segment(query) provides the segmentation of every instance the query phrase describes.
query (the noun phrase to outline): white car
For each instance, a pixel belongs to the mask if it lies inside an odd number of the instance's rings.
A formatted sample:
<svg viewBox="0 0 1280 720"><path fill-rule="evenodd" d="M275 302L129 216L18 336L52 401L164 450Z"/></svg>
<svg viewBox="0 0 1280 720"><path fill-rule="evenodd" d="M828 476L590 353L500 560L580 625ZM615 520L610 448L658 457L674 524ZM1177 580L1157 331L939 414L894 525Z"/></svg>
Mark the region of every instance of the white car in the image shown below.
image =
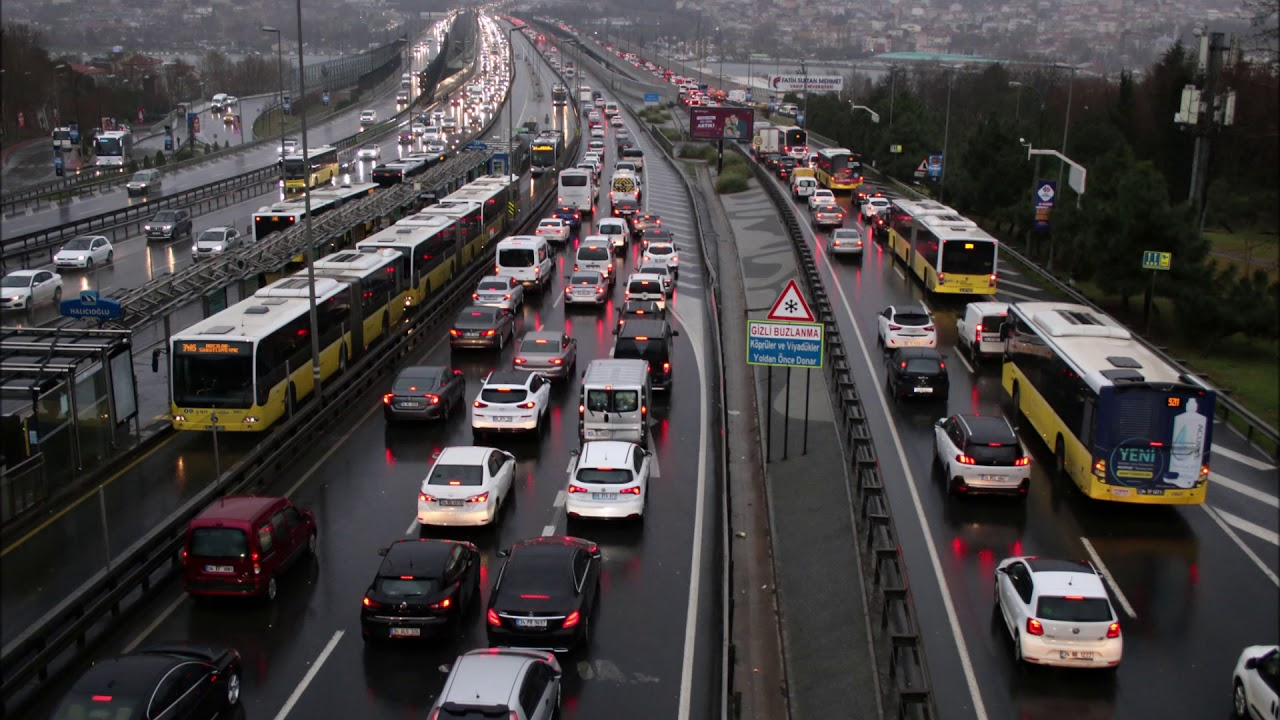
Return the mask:
<svg viewBox="0 0 1280 720"><path fill-rule="evenodd" d="M0 309L21 309L30 308L50 300L56 304L62 300L62 276L50 270L16 270L4 276L0 283Z"/></svg>
<svg viewBox="0 0 1280 720"><path fill-rule="evenodd" d="M595 151L603 152L605 144L603 140L598 138L594 138L589 141L588 146L590 150Z"/></svg>
<svg viewBox="0 0 1280 720"><path fill-rule="evenodd" d="M621 115L615 115L610 118L610 126L614 128L620 128L624 126L624 121Z"/></svg>
<svg viewBox="0 0 1280 720"><path fill-rule="evenodd" d="M646 247L640 260L642 264L648 262L665 263L670 269L673 275L678 276L679 268L679 253L674 244L666 242L650 242Z"/></svg>
<svg viewBox="0 0 1280 720"><path fill-rule="evenodd" d="M367 109L360 112L359 123L363 128L377 123L377 112L371 109Z"/></svg>
<svg viewBox="0 0 1280 720"><path fill-rule="evenodd" d="M809 196L807 201L809 211L811 212L822 206L837 204L834 192L828 189L818 188Z"/></svg>
<svg viewBox="0 0 1280 720"><path fill-rule="evenodd" d="M440 126L444 131L457 131L457 120L451 116L443 120Z"/></svg>
<svg viewBox="0 0 1280 720"><path fill-rule="evenodd" d="M410 129L411 134L415 137L423 137L427 132L428 126L424 124L415 122L411 124Z"/></svg>
<svg viewBox="0 0 1280 720"><path fill-rule="evenodd" d="M995 592L997 609L1012 639L1015 659L1020 662L1065 667L1114 668L1120 663L1123 653L1123 639L1119 622L1100 574L1088 561L1067 561L1041 557L1014 557L1002 560L995 570Z"/></svg>
<svg viewBox="0 0 1280 720"><path fill-rule="evenodd" d="M935 461L943 471L942 478L952 494L994 493L1013 494L1025 497L1029 489L1031 472L1030 459L1007 419L994 415L958 414L935 421Z"/></svg>
<svg viewBox="0 0 1280 720"><path fill-rule="evenodd" d="M472 404L471 421L474 436L478 437L484 433L515 432L541 432L549 410L551 384L542 374L516 370L492 371L484 380L479 394Z"/></svg>
<svg viewBox="0 0 1280 720"><path fill-rule="evenodd" d="M598 167L602 166L603 160L603 156L601 152L592 151L584 154L583 159L584 162L594 162Z"/></svg>
<svg viewBox="0 0 1280 720"><path fill-rule="evenodd" d="M424 142L433 142L442 140L440 126L431 125L423 127L423 132L419 134Z"/></svg>
<svg viewBox="0 0 1280 720"><path fill-rule="evenodd" d="M430 154L446 153L447 149L445 144L438 142L427 142L424 146L424 152Z"/></svg>
<svg viewBox="0 0 1280 720"><path fill-rule="evenodd" d="M482 278L472 296L473 304L485 306L500 307L514 312L523 306L525 299L524 289L520 282L510 276L501 275Z"/></svg>
<svg viewBox="0 0 1280 720"><path fill-rule="evenodd" d="M635 272L642 274L659 276L662 280L662 288L665 295L670 296L675 288L676 280L670 267L664 261L652 261L642 262Z"/></svg>
<svg viewBox="0 0 1280 720"><path fill-rule="evenodd" d="M473 446L453 446L442 450L421 485L417 503L417 521L424 526L483 526L493 523L512 490L515 459L511 454L494 448Z"/></svg>
<svg viewBox="0 0 1280 720"><path fill-rule="evenodd" d="M878 315L878 341L882 347L890 349L906 347L918 347L937 348L936 326L929 310L922 306L890 306Z"/></svg>
<svg viewBox="0 0 1280 720"><path fill-rule="evenodd" d="M293 138L286 138L278 147L278 152L281 157L292 154L300 149L299 141Z"/></svg>
<svg viewBox="0 0 1280 720"><path fill-rule="evenodd" d="M598 126L596 127L590 127L590 138L605 138L605 132L603 128Z"/></svg>
<svg viewBox="0 0 1280 720"><path fill-rule="evenodd" d="M888 210L890 203L887 198L879 197L868 197L862 204L860 208L860 213L863 220L870 220Z"/></svg>
<svg viewBox="0 0 1280 720"><path fill-rule="evenodd" d="M827 252L833 255L845 254L856 255L861 259L864 248L864 241L860 230L853 228L838 228L833 230L827 241Z"/></svg>
<svg viewBox="0 0 1280 720"><path fill-rule="evenodd" d="M591 270L582 270L571 273L566 280L564 301L566 306L576 304L603 305L609 300L609 281L599 271Z"/></svg>
<svg viewBox="0 0 1280 720"><path fill-rule="evenodd" d="M239 247L241 237L236 229L224 226L209 229L202 232L196 239L192 247L193 259L197 261L204 258L214 257Z"/></svg>
<svg viewBox="0 0 1280 720"><path fill-rule="evenodd" d="M567 242L570 234L570 227L565 221L559 218L547 218L540 221L534 233L550 242Z"/></svg>
<svg viewBox="0 0 1280 720"><path fill-rule="evenodd" d="M381 149L379 144L368 144L358 149L357 154L358 159L363 160L371 160L375 161L380 159Z"/></svg>
<svg viewBox="0 0 1280 720"><path fill-rule="evenodd" d="M569 518L633 519L643 520L647 496L647 487L651 470L651 454L635 443L615 441L589 441L584 443L575 460L568 484L565 507Z"/></svg>
<svg viewBox="0 0 1280 720"><path fill-rule="evenodd" d="M609 218L596 221L596 235L608 237L615 252L622 251L627 247L630 234L627 221L620 218Z"/></svg>
<svg viewBox="0 0 1280 720"><path fill-rule="evenodd" d="M107 238L103 236L77 236L68 241L58 253L53 258L55 266L59 268L80 268L91 269L97 264L106 264L112 262L114 254L113 247Z"/></svg>
<svg viewBox="0 0 1280 720"><path fill-rule="evenodd" d="M1233 710L1235 717L1241 720L1275 720L1280 714L1280 646L1247 646L1240 655L1233 674Z"/></svg>

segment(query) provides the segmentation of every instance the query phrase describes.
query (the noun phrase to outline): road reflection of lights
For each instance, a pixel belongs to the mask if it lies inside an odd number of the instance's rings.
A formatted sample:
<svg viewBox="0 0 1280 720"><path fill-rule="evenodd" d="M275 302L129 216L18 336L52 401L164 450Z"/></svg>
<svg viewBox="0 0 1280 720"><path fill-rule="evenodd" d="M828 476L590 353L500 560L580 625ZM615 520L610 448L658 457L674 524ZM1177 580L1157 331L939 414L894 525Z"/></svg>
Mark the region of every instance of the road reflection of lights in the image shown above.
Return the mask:
<svg viewBox="0 0 1280 720"><path fill-rule="evenodd" d="M87 290L91 289L90 282L90 278L86 275L82 275L79 280L79 291Z"/></svg>
<svg viewBox="0 0 1280 720"><path fill-rule="evenodd" d="M391 447L386 447L384 451L384 461L387 466L394 466L396 463L396 458L394 453Z"/></svg>
<svg viewBox="0 0 1280 720"><path fill-rule="evenodd" d="M529 471L520 483L520 488L523 494L528 498L532 498L535 484L533 471Z"/></svg>

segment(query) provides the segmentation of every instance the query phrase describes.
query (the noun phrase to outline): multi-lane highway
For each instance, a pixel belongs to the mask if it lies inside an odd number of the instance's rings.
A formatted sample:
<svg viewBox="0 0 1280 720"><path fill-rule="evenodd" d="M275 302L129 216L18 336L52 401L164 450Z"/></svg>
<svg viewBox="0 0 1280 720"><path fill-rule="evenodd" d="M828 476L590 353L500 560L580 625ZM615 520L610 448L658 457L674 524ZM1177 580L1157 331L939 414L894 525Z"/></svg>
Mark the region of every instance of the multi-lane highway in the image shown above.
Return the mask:
<svg viewBox="0 0 1280 720"><path fill-rule="evenodd" d="M1277 537L1276 467L1220 422L1215 429L1212 485L1206 507L1148 507L1095 503L1049 480L1051 453L1034 439L1027 439L1033 455L1032 489L1025 502L984 498L950 499L932 468L934 420L958 412L1003 414L999 368L992 362L975 371L956 346L955 321L962 304L928 295L864 226L869 242L863 261L828 255L823 234L806 229L847 345L874 437L909 572L939 707L945 718L1206 718L1227 716L1231 669L1246 645L1273 643L1280 632ZM1094 560L1107 574L1126 638L1124 659L1115 674L1017 667L1007 633L993 621L994 565L1007 556L1023 554ZM940 349L949 356L950 392L945 407L886 400L884 360L876 344L875 314L890 304L924 303L935 313ZM1000 267L999 301L1049 299L1031 278L1004 262ZM801 219L809 219L805 205L795 205ZM858 216L845 199L846 217Z"/></svg>
<svg viewBox="0 0 1280 720"><path fill-rule="evenodd" d="M708 327L692 213L674 170L660 161L659 150L633 130L647 154L645 205L676 233L684 267L673 299L671 317L680 332L673 353L675 388L653 409L652 442L656 460L645 524L567 525L563 507L570 453L577 448L578 378L555 385L550 429L540 437L498 442L518 457L515 498L491 530L426 534L472 539L482 549L485 595L499 561L495 551L521 538L572 532L600 543L604 558L602 597L591 646L565 657L564 717L705 718L711 715L717 617L704 582L714 558L701 550L710 544L715 426L708 394L718 380L707 337ZM395 718L424 716L446 677L436 669L464 650L484 644L483 619L475 614L457 642L367 646L359 639L359 600L380 559L375 551L396 539L421 535L415 519L417 489L440 448L473 442L465 416L434 426L388 429L381 416L380 387L352 409L342 429L270 488L317 512L320 528L318 559L286 577L276 603L228 602L193 603L176 586L166 589L96 654L102 657L143 643L186 640L232 644L243 654L246 717L334 717ZM530 300L518 318L518 331L563 328L578 340L579 363L610 356L614 309L622 302L623 284L619 283L605 309L567 312L562 301L567 252L557 254L555 281L545 294ZM442 328L409 363L450 365L464 371L470 398L490 369L511 367L511 353L451 352ZM573 134L577 123L571 108L555 110L555 124ZM524 106L518 91L514 102L540 115L551 112L549 95ZM638 247L616 261L622 278L638 264ZM208 454L192 449L188 470L208 466ZM516 61L518 87L528 86L527 66ZM545 65L537 65L545 86L554 81ZM610 211L605 194L597 213Z"/></svg>

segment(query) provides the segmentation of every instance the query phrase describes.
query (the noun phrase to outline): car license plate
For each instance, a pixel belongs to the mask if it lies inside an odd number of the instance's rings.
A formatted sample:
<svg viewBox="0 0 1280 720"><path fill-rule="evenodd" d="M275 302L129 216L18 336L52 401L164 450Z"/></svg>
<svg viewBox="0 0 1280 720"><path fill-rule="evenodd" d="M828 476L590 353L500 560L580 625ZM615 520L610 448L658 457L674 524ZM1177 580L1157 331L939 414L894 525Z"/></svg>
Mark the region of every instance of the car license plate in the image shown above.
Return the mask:
<svg viewBox="0 0 1280 720"><path fill-rule="evenodd" d="M225 565L205 565L205 571L209 573L229 574L234 572L234 567Z"/></svg>
<svg viewBox="0 0 1280 720"><path fill-rule="evenodd" d="M547 626L547 620L544 618L516 618L515 621L516 626L521 628L536 629L545 629Z"/></svg>
<svg viewBox="0 0 1280 720"><path fill-rule="evenodd" d="M421 408L421 403L414 401L403 401L397 404L399 407L408 408Z"/></svg>
<svg viewBox="0 0 1280 720"><path fill-rule="evenodd" d="M592 500L617 500L618 494L616 493L592 493Z"/></svg>
<svg viewBox="0 0 1280 720"><path fill-rule="evenodd" d="M513 422L517 419L513 417L503 416L494 416L490 418L492 422L499 423L509 423Z"/></svg>
<svg viewBox="0 0 1280 720"><path fill-rule="evenodd" d="M1092 660L1096 654L1092 651L1059 651L1060 659L1075 659Z"/></svg>
<svg viewBox="0 0 1280 720"><path fill-rule="evenodd" d="M590 297L595 295L595 291L591 289L574 289L574 296Z"/></svg>
<svg viewBox="0 0 1280 720"><path fill-rule="evenodd" d="M584 431L584 437L589 439L596 438L609 438L611 435L610 430L589 429Z"/></svg>
<svg viewBox="0 0 1280 720"><path fill-rule="evenodd" d="M476 338L481 336L480 331L469 331L464 333L464 336L470 338Z"/></svg>
<svg viewBox="0 0 1280 720"><path fill-rule="evenodd" d="M416 627L392 627L390 630L390 637L417 637L421 636L421 629Z"/></svg>
<svg viewBox="0 0 1280 720"><path fill-rule="evenodd" d="M461 507L465 504L463 500L457 500L443 499L438 501L440 506L445 507Z"/></svg>
<svg viewBox="0 0 1280 720"><path fill-rule="evenodd" d="M935 390L931 387L917 387L912 390L916 393L925 394L932 394Z"/></svg>
<svg viewBox="0 0 1280 720"><path fill-rule="evenodd" d="M1013 478L1008 478L1004 476L999 475L987 474L980 475L980 479L984 481L1003 481L1010 480Z"/></svg>

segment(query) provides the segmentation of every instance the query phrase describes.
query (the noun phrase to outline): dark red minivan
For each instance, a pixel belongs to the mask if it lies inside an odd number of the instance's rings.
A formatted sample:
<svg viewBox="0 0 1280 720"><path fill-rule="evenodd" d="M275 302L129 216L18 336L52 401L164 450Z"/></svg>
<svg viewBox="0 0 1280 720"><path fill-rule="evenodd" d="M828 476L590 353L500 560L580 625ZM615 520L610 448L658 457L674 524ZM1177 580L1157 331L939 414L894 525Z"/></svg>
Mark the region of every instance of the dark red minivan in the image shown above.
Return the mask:
<svg viewBox="0 0 1280 720"><path fill-rule="evenodd" d="M277 593L277 576L299 559L315 553L317 538L317 525L312 511L299 509L286 498L254 496L227 496L212 503L189 523L183 552L183 588L192 595L209 596L257 596L273 600Z"/></svg>

